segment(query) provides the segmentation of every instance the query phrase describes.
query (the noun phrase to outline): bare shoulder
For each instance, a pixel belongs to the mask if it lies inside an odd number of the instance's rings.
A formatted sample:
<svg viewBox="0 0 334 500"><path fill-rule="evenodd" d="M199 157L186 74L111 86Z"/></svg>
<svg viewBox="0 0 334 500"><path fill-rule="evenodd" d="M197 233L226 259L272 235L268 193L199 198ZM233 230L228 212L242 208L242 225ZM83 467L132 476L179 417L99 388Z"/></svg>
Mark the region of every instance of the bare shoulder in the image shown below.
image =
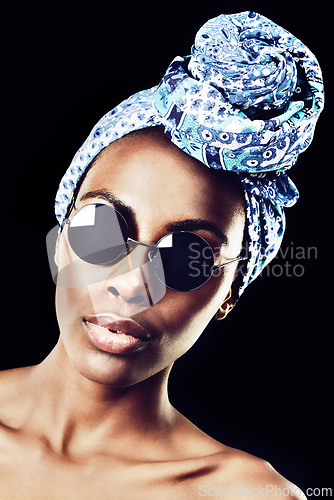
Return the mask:
<svg viewBox="0 0 334 500"><path fill-rule="evenodd" d="M242 498L246 496L256 496L275 499L280 498L284 499L288 498L296 500L306 500L306 497L299 487L293 484L282 476L273 468L269 462L248 453L222 445L222 452L217 457L217 468L207 481L201 484L199 490L199 496L229 496L238 498Z"/></svg>
<svg viewBox="0 0 334 500"><path fill-rule="evenodd" d="M0 399L6 399L12 395L13 389L19 388L22 383L26 378L30 372L33 367L31 366L16 368L5 370L0 371Z"/></svg>
<svg viewBox="0 0 334 500"><path fill-rule="evenodd" d="M11 422L15 420L15 414L17 414L18 407L24 400L26 395L25 392L25 383L31 371L31 366L0 371L0 425L7 426L11 426Z"/></svg>
<svg viewBox="0 0 334 500"><path fill-rule="evenodd" d="M184 429L181 440L182 449L188 456L194 458L191 462L192 471L192 495L195 487L197 496L202 497L242 498L254 496L277 499L282 498L282 500L288 498L296 500L306 500L306 497L298 487L290 482L277 472L267 461L245 452L225 445L215 440L203 432L187 420L183 419ZM189 477L185 473L182 477Z"/></svg>

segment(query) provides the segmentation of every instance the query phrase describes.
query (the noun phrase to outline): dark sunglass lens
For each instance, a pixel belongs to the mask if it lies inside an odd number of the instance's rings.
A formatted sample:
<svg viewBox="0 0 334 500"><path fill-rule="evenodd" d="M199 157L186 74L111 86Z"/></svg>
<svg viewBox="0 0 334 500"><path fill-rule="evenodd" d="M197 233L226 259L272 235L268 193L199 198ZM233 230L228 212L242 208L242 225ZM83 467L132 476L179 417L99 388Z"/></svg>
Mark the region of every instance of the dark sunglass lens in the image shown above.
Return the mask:
<svg viewBox="0 0 334 500"><path fill-rule="evenodd" d="M184 231L169 234L160 240L158 244L164 271L166 286L174 290L181 291L190 291L200 287L210 278L214 260L212 249L204 239L195 233Z"/></svg>
<svg viewBox="0 0 334 500"><path fill-rule="evenodd" d="M113 207L103 204L92 204L84 207L77 212L70 222L68 236L71 247L78 257L87 262L93 264L100 265L112 263L120 257L124 252L126 248L127 232L127 226L124 219Z"/></svg>

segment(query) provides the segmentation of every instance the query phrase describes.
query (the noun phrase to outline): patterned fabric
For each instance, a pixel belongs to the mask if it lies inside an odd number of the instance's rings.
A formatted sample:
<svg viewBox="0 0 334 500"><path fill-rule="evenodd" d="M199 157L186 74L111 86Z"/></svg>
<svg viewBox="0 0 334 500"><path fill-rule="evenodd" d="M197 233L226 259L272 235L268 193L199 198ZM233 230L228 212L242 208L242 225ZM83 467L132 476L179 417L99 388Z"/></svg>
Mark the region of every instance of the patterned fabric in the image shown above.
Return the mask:
<svg viewBox="0 0 334 500"><path fill-rule="evenodd" d="M313 137L316 122L324 104L324 93L321 70L315 57L305 45L291 34L260 14L249 11L231 15L221 15L208 21L198 32L190 56L174 58L159 85L133 95L108 113L98 122L83 145L76 154L60 185L56 198L55 210L58 221L62 223L78 181L96 155L110 143L134 130L160 125L165 126L165 133L175 145L210 168L229 170L239 176L244 189L247 206L248 247L246 251L249 259L239 294L277 254L285 229L284 207L292 206L298 198L298 191L286 172L309 145Z"/></svg>

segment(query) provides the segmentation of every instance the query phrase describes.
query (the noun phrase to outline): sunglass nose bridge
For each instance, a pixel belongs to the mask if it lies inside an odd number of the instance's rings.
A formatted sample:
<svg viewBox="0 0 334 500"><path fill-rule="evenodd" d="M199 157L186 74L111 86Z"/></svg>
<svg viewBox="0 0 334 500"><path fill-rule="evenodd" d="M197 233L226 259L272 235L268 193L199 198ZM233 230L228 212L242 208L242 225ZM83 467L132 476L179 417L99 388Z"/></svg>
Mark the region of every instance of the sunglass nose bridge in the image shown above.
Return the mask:
<svg viewBox="0 0 334 500"><path fill-rule="evenodd" d="M151 256L153 257L157 254L158 250L157 246L155 244L140 242L131 238L128 237L127 242L126 240L127 252L129 253L134 250L137 246L144 247L148 248L148 256L151 261Z"/></svg>

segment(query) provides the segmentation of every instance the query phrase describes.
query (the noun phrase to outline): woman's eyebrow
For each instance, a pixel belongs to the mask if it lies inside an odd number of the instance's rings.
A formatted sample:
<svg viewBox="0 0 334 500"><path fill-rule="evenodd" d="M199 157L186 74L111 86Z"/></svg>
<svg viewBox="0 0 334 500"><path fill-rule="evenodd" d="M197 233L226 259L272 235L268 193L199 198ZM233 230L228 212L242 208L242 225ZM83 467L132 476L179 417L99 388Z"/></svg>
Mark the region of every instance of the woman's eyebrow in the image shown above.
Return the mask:
<svg viewBox="0 0 334 500"><path fill-rule="evenodd" d="M135 223L136 219L135 213L132 208L127 205L110 191L106 189L99 189L97 190L89 191L85 193L81 196L79 201L81 201L92 198L99 198L103 199L107 201L121 211L122 211L123 215L130 219Z"/></svg>
<svg viewBox="0 0 334 500"><path fill-rule="evenodd" d="M190 219L179 221L173 222L167 225L166 228L170 232L183 230L185 231L203 230L209 231L221 240L223 245L229 245L229 239L214 223L207 220L198 218L199 219Z"/></svg>
<svg viewBox="0 0 334 500"><path fill-rule="evenodd" d="M205 219L189 219L172 222L166 225L166 229L168 232L179 231L184 231L205 230L210 232L221 240L223 245L228 245L229 243L228 237L212 222ZM129 218L136 224L136 218L135 213L131 207L127 205L110 191L106 189L97 189L99 190L88 191L81 196L79 201L81 201L92 198L100 198L105 200L112 204L117 208L121 209L124 215Z"/></svg>

